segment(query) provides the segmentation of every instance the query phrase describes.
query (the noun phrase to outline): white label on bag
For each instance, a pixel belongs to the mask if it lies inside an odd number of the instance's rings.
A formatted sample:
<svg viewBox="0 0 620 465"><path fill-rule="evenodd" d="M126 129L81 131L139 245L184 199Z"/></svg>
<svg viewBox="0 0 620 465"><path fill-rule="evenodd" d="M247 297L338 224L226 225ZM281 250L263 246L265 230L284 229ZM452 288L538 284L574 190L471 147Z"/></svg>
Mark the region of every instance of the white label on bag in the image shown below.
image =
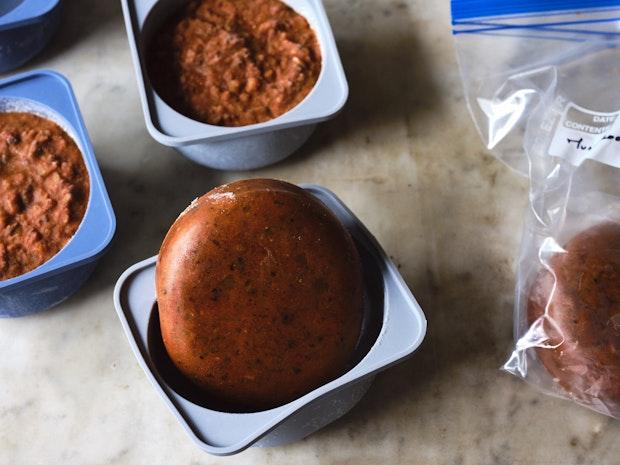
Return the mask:
<svg viewBox="0 0 620 465"><path fill-rule="evenodd" d="M591 159L616 167L620 168L620 112L609 113L595 112L580 107L573 103L569 103L563 112L548 150L550 155L567 159L571 164L578 166L586 160Z"/></svg>

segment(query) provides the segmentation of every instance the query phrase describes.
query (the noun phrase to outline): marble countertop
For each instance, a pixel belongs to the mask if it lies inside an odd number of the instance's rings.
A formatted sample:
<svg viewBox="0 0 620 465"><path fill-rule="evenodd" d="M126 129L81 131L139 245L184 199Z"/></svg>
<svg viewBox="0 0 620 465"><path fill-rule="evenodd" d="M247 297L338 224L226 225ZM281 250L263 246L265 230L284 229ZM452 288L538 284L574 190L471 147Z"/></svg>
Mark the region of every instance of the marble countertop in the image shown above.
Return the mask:
<svg viewBox="0 0 620 465"><path fill-rule="evenodd" d="M486 153L467 113L454 56L447 1L417 0L325 0L350 83L351 95L345 110L334 120L321 125L306 145L293 157L276 166L249 173L220 173L201 168L152 140L145 129L118 0L66 0L63 24L51 47L27 68L53 68L69 76L74 86L117 214L118 228L115 242L86 286L75 296L52 311L26 318L0 321L0 465L8 464L167 464L301 464L368 465L377 463L434 465L615 464L620 456L620 423L566 402L547 397L499 370L511 346L514 265L527 194L527 183ZM150 385L131 352L113 307L112 290L117 278L126 267L155 253L170 223L194 197L223 182L247 176L276 177L295 182L319 183L337 192L362 219L394 259L427 314L429 333L419 352L407 362L381 374L361 403L343 418L299 443L275 449L251 449L235 457L221 458L206 455L193 444Z"/></svg>

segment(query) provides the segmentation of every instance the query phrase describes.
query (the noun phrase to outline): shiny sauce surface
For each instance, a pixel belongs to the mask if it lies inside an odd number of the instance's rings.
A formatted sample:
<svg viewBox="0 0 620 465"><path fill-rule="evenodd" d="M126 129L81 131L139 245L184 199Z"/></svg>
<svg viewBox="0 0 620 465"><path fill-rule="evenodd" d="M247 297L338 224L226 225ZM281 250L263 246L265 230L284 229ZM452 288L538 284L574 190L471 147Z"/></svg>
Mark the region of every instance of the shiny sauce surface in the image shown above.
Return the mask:
<svg viewBox="0 0 620 465"><path fill-rule="evenodd" d="M309 194L295 186L268 180L253 180L234 183L215 190L194 202L172 227L162 246L157 267L157 293L163 341L174 364L213 400L251 410L273 407L294 399L340 375L350 361L360 335L362 315L362 281L359 257L351 238L331 212Z"/></svg>

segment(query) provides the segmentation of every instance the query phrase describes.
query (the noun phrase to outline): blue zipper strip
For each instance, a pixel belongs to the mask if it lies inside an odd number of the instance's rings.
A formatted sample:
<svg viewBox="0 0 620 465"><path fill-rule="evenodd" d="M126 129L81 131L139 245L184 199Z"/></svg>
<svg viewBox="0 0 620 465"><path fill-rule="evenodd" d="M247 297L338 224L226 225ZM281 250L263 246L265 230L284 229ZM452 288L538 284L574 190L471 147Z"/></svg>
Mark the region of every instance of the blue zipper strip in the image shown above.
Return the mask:
<svg viewBox="0 0 620 465"><path fill-rule="evenodd" d="M451 0L452 17L453 25L463 20L475 18L505 16L520 14L539 13L539 14L553 12L572 10L573 11L579 11L620 6L620 0Z"/></svg>
<svg viewBox="0 0 620 465"><path fill-rule="evenodd" d="M506 37L535 39L540 40L554 40L568 42L583 43L587 40L583 38L578 38L562 36L555 36L547 33L543 34L524 33L515 34L494 32L487 32L485 33L479 33L482 34L492 36ZM467 33L467 31L463 31L460 33Z"/></svg>
<svg viewBox="0 0 620 465"><path fill-rule="evenodd" d="M454 30L453 34L468 33L480 33L494 31L498 31L510 29L523 29L546 30L560 32L615 36L620 35L620 31L611 31L584 29L565 28L560 26L568 26L616 22L620 21L620 17L614 16L615 17L586 20L529 24L508 24L477 21L466 21L460 22L454 25L469 26L478 26L467 29Z"/></svg>

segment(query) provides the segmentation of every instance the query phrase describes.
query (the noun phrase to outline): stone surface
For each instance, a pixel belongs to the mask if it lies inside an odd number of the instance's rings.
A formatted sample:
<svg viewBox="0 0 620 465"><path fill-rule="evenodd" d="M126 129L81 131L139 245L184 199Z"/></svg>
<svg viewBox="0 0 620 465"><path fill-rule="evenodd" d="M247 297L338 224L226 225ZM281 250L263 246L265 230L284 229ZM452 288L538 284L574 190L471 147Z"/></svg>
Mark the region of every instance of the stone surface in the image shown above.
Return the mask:
<svg viewBox="0 0 620 465"><path fill-rule="evenodd" d="M381 463L433 465L616 464L620 455L620 423L560 400L549 398L499 370L510 349L515 258L526 201L526 182L486 154L466 111L450 34L448 2L413 0L325 0L352 89L347 107L335 120L321 125L309 142L292 158L274 167L249 173L217 173L197 166L149 138L144 125L118 0L67 0L63 25L52 46L27 68L50 67L65 73L72 80L118 217L118 232L113 246L83 291L59 307L38 316L0 322L0 465L8 464L288 464L367 465ZM276 449L251 449L231 459L207 456L192 443L149 384L131 352L113 308L112 291L116 279L127 266L156 253L167 228L190 200L222 182L248 176L276 177L295 182L315 182L336 191L365 222L396 262L427 314L429 335L418 353L407 362L380 375L366 397L350 414L300 443Z"/></svg>

